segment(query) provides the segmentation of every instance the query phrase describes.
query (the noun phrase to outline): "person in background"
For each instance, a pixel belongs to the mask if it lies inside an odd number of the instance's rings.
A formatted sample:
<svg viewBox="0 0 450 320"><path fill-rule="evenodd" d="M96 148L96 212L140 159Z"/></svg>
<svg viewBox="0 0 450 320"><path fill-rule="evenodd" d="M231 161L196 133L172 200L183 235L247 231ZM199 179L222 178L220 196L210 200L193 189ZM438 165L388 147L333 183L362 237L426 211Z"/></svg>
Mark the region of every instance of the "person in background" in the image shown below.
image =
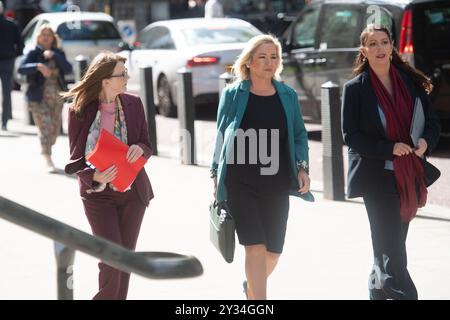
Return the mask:
<svg viewBox="0 0 450 320"><path fill-rule="evenodd" d="M209 18L224 17L223 7L219 0L208 0L205 5L205 18Z"/></svg>
<svg viewBox="0 0 450 320"><path fill-rule="evenodd" d="M281 45L277 39L269 35L260 35L252 38L234 64L233 71L237 79L234 84L224 89L220 99L217 118L217 136L211 168L211 176L214 182L214 194L217 202L226 202L235 221L236 229L240 244L245 245L245 271L247 280L243 284L245 293L248 299L267 299L267 280L276 267L284 245L289 209L289 195L295 195L309 201L315 200L309 191L310 185L308 159L308 137L301 114L296 91L277 80L282 70ZM264 154L271 155L270 161L266 161ZM246 139L247 135L254 138Z"/></svg>
<svg viewBox="0 0 450 320"><path fill-rule="evenodd" d="M50 9L51 12L62 12L67 11L69 5L69 1L59 0L51 0Z"/></svg>
<svg viewBox="0 0 450 320"><path fill-rule="evenodd" d="M22 51L24 46L21 37L19 29L16 24L8 19L4 15L4 5L0 0L0 32L1 36L0 55L0 78L2 86L2 116L1 129L5 131L7 130L7 124L10 119L12 119L12 108L11 93L13 86L13 76L14 62L16 57L22 54Z"/></svg>
<svg viewBox="0 0 450 320"><path fill-rule="evenodd" d="M102 52L95 57L81 80L68 92L62 95L66 98L74 98L69 110L68 134L70 147L70 161L65 168L65 173L77 175L80 188L80 194L86 215L94 235L110 240L131 250L135 249L141 225L146 208L153 197L152 187L144 168L141 169L132 185L123 192L118 191L111 183L117 175L117 168L112 166L102 172L92 168L86 162L86 156L94 149L102 129L113 134L124 143L130 146L126 158L131 164L142 156L148 160L152 154L142 102L139 97L125 93L129 77L124 63L126 59L111 52ZM130 275L101 262L99 266L99 290L93 299L123 300L127 297Z"/></svg>
<svg viewBox="0 0 450 320"><path fill-rule="evenodd" d="M26 98L35 123L39 129L38 133L41 146L41 153L45 160L48 172L55 172L56 169L51 156L52 152L52 147L55 143L61 129L63 101L59 93L67 88L64 75L72 72L72 66L66 58L64 51L59 46L59 38L48 24L44 24L38 29L36 47L27 54L21 63L18 72L27 76L28 87L26 93Z"/></svg>
<svg viewBox="0 0 450 320"><path fill-rule="evenodd" d="M440 132L438 119L431 109L431 103L427 94L432 90L431 81L423 73L404 62L393 45L392 37L388 27L370 24L360 34L360 51L355 59L354 78L344 85L342 103L342 126L343 138L348 147L348 156L349 162L347 194L349 198L363 197L370 224L374 259L373 268L369 278L369 297L376 300L393 299L418 299L417 290L407 268L406 240L410 221L415 217L418 208L425 205L427 198L427 190L425 185L423 164L420 158L430 153L437 144ZM416 147L411 141L410 132L414 106L421 102L425 116L425 129Z"/></svg>

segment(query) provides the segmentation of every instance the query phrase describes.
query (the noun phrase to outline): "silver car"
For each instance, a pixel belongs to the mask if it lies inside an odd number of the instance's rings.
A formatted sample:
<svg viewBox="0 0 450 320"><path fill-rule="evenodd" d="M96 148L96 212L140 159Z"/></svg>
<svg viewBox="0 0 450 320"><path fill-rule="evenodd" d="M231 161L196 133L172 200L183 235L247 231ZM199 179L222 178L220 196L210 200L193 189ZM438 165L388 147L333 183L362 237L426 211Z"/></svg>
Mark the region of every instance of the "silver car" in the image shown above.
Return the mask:
<svg viewBox="0 0 450 320"><path fill-rule="evenodd" d="M61 45L69 61L73 63L76 56L81 55L85 56L90 60L102 50L109 50L115 52L122 50L124 44L112 17L106 13L86 12L59 12L57 13L44 13L36 16L26 26L22 33L25 45L24 54L25 54L36 46L36 39L39 28L44 24L49 24L61 39ZM74 74L66 75L67 82L73 82ZM20 66L21 56L16 61L16 67ZM18 79L16 74L16 80L23 82Z"/></svg>
<svg viewBox="0 0 450 320"><path fill-rule="evenodd" d="M123 51L118 54L127 58L126 66L129 72L130 78L128 85L128 89L135 92L139 91L139 66L152 66L155 103L158 107L159 113L166 116L174 116L176 112L177 82L177 70L183 67L192 69L193 89L194 98L196 103L209 103L218 101L219 82L218 78L220 74L224 73L227 67L232 65L246 44L254 36L262 33L249 23L240 19L220 18L209 19L199 18L188 18L154 22L141 31L139 38L139 48L131 51Z"/></svg>

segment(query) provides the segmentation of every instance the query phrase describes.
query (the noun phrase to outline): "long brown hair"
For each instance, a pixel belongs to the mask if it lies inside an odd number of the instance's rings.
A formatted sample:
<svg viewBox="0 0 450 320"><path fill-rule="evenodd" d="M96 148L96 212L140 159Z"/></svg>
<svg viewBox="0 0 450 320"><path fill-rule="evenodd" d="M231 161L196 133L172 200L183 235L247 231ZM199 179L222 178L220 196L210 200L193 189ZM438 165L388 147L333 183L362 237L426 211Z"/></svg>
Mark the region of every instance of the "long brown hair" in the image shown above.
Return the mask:
<svg viewBox="0 0 450 320"><path fill-rule="evenodd" d="M118 62L122 62L125 63L126 59L112 52L107 51L103 51L94 58L81 80L72 88L67 92L62 94L62 98L74 98L73 104L71 109L75 114L77 118L82 119L84 116L85 109L88 104L98 99L102 88L102 80L110 78L112 75L115 67Z"/></svg>
<svg viewBox="0 0 450 320"><path fill-rule="evenodd" d="M403 60L399 54L396 48L393 46L392 57L391 63L399 69L403 71L410 76L415 84L422 88L428 93L432 92L433 86L430 79L424 73L417 69L411 66L408 62ZM361 48L366 44L369 34L375 31L381 31L386 33L392 46L393 42L391 33L387 27L381 25L369 24L362 32L360 36L360 44ZM356 58L354 63L353 74L354 76L358 75L364 71L369 65L368 61L360 50Z"/></svg>

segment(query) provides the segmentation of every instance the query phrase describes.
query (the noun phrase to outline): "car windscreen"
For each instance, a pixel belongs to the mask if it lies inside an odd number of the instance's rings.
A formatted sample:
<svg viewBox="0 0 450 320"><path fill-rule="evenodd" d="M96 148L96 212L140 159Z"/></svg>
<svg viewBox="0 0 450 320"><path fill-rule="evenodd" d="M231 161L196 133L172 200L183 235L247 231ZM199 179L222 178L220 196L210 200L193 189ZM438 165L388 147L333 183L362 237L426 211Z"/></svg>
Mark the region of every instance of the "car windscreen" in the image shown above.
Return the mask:
<svg viewBox="0 0 450 320"><path fill-rule="evenodd" d="M64 40L101 40L116 39L120 39L120 36L114 24L108 21L83 20L79 21L73 21L61 24L57 29L57 34Z"/></svg>
<svg viewBox="0 0 450 320"><path fill-rule="evenodd" d="M450 52L450 42L447 40L450 39L450 3L440 2L432 3L423 6L422 10L417 10L414 12L417 16L418 27L415 31L421 34L421 38L425 43L425 49L435 52Z"/></svg>
<svg viewBox="0 0 450 320"><path fill-rule="evenodd" d="M193 28L181 30L184 36L188 45L191 46L211 44L228 43L239 43L246 42L253 37L261 33L255 28L251 27L228 27L213 27Z"/></svg>

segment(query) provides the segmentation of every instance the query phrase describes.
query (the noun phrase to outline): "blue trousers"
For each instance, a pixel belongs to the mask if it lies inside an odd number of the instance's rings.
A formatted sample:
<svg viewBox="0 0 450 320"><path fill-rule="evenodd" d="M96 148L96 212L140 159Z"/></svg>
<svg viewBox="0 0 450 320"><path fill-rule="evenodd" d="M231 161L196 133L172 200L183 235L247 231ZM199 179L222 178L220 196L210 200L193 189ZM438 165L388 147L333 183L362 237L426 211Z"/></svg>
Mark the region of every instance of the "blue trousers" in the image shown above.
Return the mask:
<svg viewBox="0 0 450 320"><path fill-rule="evenodd" d="M4 60L0 60L0 78L2 86L2 126L6 126L8 121L8 120L12 118L12 111L11 94L13 83L13 77L14 59L8 59Z"/></svg>

